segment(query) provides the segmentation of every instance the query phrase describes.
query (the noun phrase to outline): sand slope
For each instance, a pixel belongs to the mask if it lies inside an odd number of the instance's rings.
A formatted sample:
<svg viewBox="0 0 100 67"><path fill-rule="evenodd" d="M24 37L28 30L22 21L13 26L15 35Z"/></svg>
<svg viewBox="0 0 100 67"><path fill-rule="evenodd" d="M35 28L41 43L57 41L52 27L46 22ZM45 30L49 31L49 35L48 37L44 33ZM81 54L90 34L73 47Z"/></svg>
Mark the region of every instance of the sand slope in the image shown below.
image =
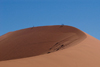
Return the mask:
<svg viewBox="0 0 100 67"><path fill-rule="evenodd" d="M100 48L100 41L93 37L83 32L76 28L69 26L62 26L56 25L58 26L49 26L39 27L29 28L12 32L12 34L10 35L4 34L7 35L4 39L5 40L0 41L0 67L100 67Z"/></svg>

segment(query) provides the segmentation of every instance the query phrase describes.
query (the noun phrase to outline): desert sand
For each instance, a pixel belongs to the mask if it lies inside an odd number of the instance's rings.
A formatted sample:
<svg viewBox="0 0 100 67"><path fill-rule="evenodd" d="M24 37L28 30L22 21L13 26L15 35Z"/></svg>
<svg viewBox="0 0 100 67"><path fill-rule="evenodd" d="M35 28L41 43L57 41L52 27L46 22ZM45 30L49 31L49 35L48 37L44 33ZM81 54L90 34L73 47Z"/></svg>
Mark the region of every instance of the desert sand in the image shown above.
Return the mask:
<svg viewBox="0 0 100 67"><path fill-rule="evenodd" d="M0 67L100 67L100 41L97 39L82 31L76 28L71 26L61 25L56 25L52 26L47 26L33 27L19 30L11 32L8 33L1 36L0 37Z"/></svg>

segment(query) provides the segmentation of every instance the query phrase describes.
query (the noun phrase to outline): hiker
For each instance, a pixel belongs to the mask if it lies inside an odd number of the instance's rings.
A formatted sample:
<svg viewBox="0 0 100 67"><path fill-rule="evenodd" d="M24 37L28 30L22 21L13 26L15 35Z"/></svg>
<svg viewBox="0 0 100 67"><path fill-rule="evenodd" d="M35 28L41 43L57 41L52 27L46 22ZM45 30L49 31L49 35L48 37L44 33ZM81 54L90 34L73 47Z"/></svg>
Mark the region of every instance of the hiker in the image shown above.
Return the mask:
<svg viewBox="0 0 100 67"><path fill-rule="evenodd" d="M59 27L63 27L65 25L63 24Z"/></svg>

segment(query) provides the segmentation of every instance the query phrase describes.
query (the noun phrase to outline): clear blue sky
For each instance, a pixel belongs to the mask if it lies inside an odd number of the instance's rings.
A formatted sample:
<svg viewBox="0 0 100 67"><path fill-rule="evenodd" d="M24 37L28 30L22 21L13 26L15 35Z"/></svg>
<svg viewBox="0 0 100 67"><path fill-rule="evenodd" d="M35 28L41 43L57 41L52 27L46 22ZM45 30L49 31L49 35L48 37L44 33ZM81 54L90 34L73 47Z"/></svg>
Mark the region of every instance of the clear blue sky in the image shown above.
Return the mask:
<svg viewBox="0 0 100 67"><path fill-rule="evenodd" d="M100 40L100 0L91 1L87 0L89 1L83 0L85 1L81 0L82 1L78 0L77 1L75 0L59 1L54 0L56 1L51 0L53 1L45 1L39 0L41 1L37 0L39 1L33 0L35 1L27 0L29 1L23 0L0 0L0 36L8 32L17 30L30 27L35 26L53 25L62 25L60 24L68 25L76 27L85 32Z"/></svg>

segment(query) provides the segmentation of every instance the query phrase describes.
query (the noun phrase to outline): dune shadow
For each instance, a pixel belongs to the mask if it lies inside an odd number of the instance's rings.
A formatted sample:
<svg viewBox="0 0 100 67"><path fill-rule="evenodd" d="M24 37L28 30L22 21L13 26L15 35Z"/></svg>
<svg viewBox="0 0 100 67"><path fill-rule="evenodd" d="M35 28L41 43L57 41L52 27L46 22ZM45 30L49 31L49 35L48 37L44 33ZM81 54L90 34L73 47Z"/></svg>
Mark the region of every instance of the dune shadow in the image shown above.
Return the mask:
<svg viewBox="0 0 100 67"><path fill-rule="evenodd" d="M53 52L68 48L69 47L76 45L85 39L86 37L85 33L78 29L74 27L62 25L59 25L55 26L48 26L34 27L34 31L29 31L30 29L17 31L17 32L15 31L14 35L10 36L9 37L9 38L4 39L0 41L0 61L4 61L18 59L26 58L36 56L45 54L49 54ZM62 36L64 37L59 37L59 35L54 35L55 34L60 34L58 33L62 33L66 34L64 35L65 36L61 35ZM49 37L47 37L49 38L45 37L45 33L47 33ZM51 34L48 33L55 33L51 35ZM25 33L24 37L22 34L24 34ZM40 35L43 34L44 34L44 36ZM56 37L52 37L53 35ZM38 39L39 39L41 40L38 41ZM32 26L31 30L33 28ZM42 32L41 34L39 33ZM28 34L27 32L28 30ZM56 38L56 42L55 40ZM37 41L36 39L37 38Z"/></svg>

